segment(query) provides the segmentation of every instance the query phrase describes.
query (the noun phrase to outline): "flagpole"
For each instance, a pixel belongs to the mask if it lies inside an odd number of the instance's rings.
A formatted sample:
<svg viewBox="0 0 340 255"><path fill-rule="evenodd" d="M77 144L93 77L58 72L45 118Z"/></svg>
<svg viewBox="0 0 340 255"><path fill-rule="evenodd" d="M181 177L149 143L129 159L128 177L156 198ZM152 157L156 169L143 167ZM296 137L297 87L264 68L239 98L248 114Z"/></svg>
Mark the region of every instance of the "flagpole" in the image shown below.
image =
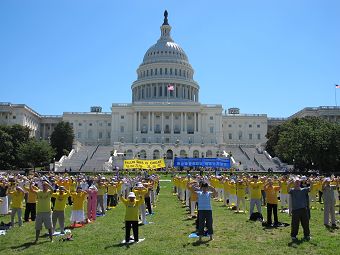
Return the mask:
<svg viewBox="0 0 340 255"><path fill-rule="evenodd" d="M335 89L334 87L335 91L335 102L336 108L338 106L337 103L337 84L335 84Z"/></svg>

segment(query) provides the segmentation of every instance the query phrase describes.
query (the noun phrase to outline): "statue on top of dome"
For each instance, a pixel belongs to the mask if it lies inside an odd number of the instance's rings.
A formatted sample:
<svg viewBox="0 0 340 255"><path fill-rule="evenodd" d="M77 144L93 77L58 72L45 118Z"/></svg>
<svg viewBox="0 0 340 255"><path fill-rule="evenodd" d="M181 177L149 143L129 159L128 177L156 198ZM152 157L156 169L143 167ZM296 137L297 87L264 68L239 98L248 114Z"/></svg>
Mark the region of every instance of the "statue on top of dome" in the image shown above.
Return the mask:
<svg viewBox="0 0 340 255"><path fill-rule="evenodd" d="M166 9L164 12L164 20L163 25L169 25L168 22L168 13Z"/></svg>

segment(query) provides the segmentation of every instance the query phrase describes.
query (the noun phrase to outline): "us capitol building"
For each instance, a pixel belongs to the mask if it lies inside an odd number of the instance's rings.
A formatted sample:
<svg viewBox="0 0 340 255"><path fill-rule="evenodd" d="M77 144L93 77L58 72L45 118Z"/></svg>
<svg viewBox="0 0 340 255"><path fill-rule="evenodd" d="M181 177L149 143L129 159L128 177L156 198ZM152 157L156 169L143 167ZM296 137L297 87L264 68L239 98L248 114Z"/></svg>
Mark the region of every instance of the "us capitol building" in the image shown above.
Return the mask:
<svg viewBox="0 0 340 255"><path fill-rule="evenodd" d="M165 10L164 21L160 28L161 34L157 42L146 51L142 62L137 70L137 78L131 86L132 94L132 102L125 104L113 103L109 113L102 112L102 108L98 106L92 106L90 112L64 112L62 116L42 116L27 106L22 104L0 103L0 124L16 124L25 125L31 128L31 135L41 139L48 140L58 122L63 121L69 122L73 127L76 141L75 148L70 155L64 157L59 164L61 168L71 167L91 170L103 168L109 163L116 166L121 166L122 158L132 158L137 156L141 158L154 159L165 157L170 165L173 157L220 157L227 152L234 154L235 160L234 164L240 164L241 160L247 163L247 167L255 167L265 168L270 166L271 161L269 157L260 158L262 152L257 149L265 143L268 125L281 123L286 119L269 119L266 114L240 114L239 109L234 107L224 111L221 104L201 104L199 92L200 86L194 79L194 71L185 52L171 37L171 27L168 22L168 14ZM110 157L110 151L115 151L123 157Z"/></svg>

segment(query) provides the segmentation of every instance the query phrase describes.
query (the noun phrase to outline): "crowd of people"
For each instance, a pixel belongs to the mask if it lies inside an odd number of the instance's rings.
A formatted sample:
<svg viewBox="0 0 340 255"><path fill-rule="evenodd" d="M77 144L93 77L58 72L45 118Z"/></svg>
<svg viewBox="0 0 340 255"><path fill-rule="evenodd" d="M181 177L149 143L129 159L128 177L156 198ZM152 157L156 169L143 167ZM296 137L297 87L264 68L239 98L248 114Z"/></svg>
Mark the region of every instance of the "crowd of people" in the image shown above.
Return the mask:
<svg viewBox="0 0 340 255"><path fill-rule="evenodd" d="M11 222L11 226L14 227L16 216L19 227L26 222L35 221L36 238L34 242L38 241L43 224L48 231L49 237L52 242L53 234L57 233L57 223L59 224L60 234L65 234L65 207L71 206L70 226L71 228L84 226L82 225L95 221L97 216L104 216L106 211L116 206L121 201L126 206L125 225L126 233L125 240L128 244L130 240L130 231L132 226L134 235L134 241L138 242L138 223L142 224L146 224L146 214L152 214L159 190L159 177L154 174L149 175L146 171L143 175L137 175L136 177L124 176L113 176L107 177L100 175L93 176L82 174L71 176L67 174L58 174L50 173L41 175L37 173L26 176L18 174L13 175L5 174L0 174L0 215L4 216L10 214Z"/></svg>
<svg viewBox="0 0 340 255"><path fill-rule="evenodd" d="M339 188L340 178L335 176L325 177L292 175L272 176L262 176L243 174L226 176L212 175L200 175L192 176L189 174L185 176L175 175L173 178L174 192L185 206L189 208L191 217L196 218L197 223L196 226L200 242L204 233L204 227L212 240L213 231L213 223L212 209L210 200L213 198L239 213L246 213L246 200L249 200L249 220L262 220L262 206L266 206L267 212L267 220L262 223L268 227L279 227L281 224L278 218L278 210L288 213L291 217L291 239L296 242L300 223L301 223L305 240L310 240L310 233L309 222L311 214L311 210L316 209L316 203L323 203L324 221L324 225L328 228L337 228L335 215L336 205L339 204Z"/></svg>
<svg viewBox="0 0 340 255"><path fill-rule="evenodd" d="M71 227L80 227L96 220L96 216L104 216L107 211L121 203L126 206L125 221L125 243L139 241L138 225L147 223L146 214L153 214L153 210L160 188L159 182L160 178L157 174L141 171L135 177L114 175L110 176L79 174L75 175L50 173L42 174L34 173L27 176L18 174L13 175L4 173L0 175L0 215L10 215L12 228L17 220L18 225L22 226L24 222L35 221L36 238L34 242L38 242L43 224L47 230L51 242L59 224L60 234L65 233L65 209L68 205L71 210L69 222ZM316 203L323 203L324 225L329 228L337 228L335 214L336 206L339 202L339 188L340 178L334 176L328 177L312 176L308 177L299 175L261 176L246 174L215 175L209 172L208 174L187 175L173 174L173 192L189 211L191 217L196 219L196 229L200 242L205 234L213 240L213 227L212 198L238 213L249 213L249 220L263 220L262 209L266 205L267 219L262 223L268 227L280 227L278 212L287 213L291 216L291 237L293 241L297 240L300 222L305 240L310 240L310 232L309 223L312 210L316 208ZM133 238L129 237L132 228Z"/></svg>

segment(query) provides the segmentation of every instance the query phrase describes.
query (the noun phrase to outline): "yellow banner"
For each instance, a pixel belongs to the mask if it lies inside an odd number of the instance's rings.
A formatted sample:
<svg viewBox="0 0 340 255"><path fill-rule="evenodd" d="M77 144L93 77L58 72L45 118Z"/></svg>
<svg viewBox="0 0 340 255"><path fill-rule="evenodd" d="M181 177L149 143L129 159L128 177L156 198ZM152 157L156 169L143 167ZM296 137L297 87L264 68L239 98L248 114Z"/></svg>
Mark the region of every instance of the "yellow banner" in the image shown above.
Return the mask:
<svg viewBox="0 0 340 255"><path fill-rule="evenodd" d="M164 159L150 160L146 160L135 159L131 160L124 160L124 164L123 168L126 169L153 169L164 168L165 166L165 164Z"/></svg>

